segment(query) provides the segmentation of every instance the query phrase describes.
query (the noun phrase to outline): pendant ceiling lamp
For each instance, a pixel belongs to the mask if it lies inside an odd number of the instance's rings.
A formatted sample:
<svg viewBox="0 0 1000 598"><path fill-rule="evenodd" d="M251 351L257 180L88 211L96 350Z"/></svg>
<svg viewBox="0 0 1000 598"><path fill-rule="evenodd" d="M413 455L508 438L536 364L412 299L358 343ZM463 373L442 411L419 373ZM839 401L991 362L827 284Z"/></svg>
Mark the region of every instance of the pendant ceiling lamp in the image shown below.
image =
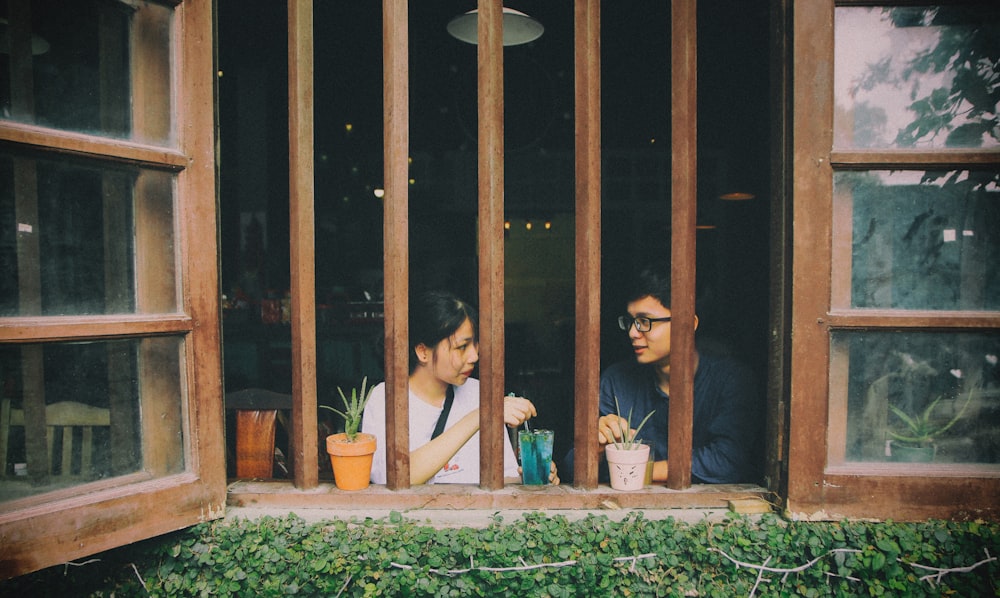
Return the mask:
<svg viewBox="0 0 1000 598"><path fill-rule="evenodd" d="M503 25L503 46L514 46L528 43L537 39L544 33L544 27L539 21L524 13L516 10L504 7L502 11ZM477 30L478 10L472 10L452 19L447 25L447 30L450 35L461 41L472 44L477 44Z"/></svg>
<svg viewBox="0 0 1000 598"><path fill-rule="evenodd" d="M11 54L11 39L10 28L7 20L0 17L0 54ZM33 55L39 55L44 54L49 50L50 46L48 42L43 38L37 35L31 34L31 51Z"/></svg>

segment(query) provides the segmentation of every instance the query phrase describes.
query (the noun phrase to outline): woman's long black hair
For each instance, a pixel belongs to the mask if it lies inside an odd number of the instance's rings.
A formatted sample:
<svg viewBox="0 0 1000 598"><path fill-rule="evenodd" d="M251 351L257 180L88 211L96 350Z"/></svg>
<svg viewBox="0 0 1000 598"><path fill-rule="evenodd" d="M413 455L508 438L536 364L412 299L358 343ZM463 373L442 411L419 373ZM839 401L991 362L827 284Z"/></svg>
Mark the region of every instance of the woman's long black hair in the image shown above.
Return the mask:
<svg viewBox="0 0 1000 598"><path fill-rule="evenodd" d="M475 335L478 328L478 312L474 307L450 293L441 291L428 291L411 296L409 308L409 370L412 375L420 361L416 357L415 348L421 344L433 348L442 340L453 335L467 318L471 321Z"/></svg>

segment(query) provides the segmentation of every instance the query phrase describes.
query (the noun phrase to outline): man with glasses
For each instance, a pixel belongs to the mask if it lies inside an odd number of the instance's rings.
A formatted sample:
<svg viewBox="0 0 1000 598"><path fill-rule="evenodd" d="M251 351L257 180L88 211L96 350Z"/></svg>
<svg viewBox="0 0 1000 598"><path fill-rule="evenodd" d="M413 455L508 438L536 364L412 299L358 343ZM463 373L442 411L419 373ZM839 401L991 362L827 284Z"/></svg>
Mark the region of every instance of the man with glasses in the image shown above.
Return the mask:
<svg viewBox="0 0 1000 598"><path fill-rule="evenodd" d="M671 388L670 366L671 346L670 280L668 274L649 269L640 274L628 299L627 314L618 317L619 327L628 334L635 359L617 363L607 368L601 375L598 435L602 453L605 444L621 439L621 432L628 422L617 415L616 396L622 417L630 414L633 427L652 411L653 413L640 432L641 439L651 442L655 457L653 482L666 482L668 470L667 442L669 403ZM695 351L695 364L692 442L692 482L697 483L759 482L761 453L759 449L762 407L758 402L753 377L747 369L733 360ZM607 468L602 459L602 474Z"/></svg>

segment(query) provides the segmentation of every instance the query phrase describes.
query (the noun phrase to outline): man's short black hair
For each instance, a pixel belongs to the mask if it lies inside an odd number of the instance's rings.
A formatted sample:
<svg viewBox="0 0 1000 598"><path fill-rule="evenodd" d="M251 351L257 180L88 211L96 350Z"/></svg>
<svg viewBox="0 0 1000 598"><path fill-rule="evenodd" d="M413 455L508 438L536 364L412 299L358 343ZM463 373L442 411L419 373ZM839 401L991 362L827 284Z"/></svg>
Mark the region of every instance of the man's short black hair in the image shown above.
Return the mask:
<svg viewBox="0 0 1000 598"><path fill-rule="evenodd" d="M665 307L669 308L671 300L671 286L669 269L665 266L651 264L644 267L634 281L627 297L627 304L636 301L648 296L657 300Z"/></svg>

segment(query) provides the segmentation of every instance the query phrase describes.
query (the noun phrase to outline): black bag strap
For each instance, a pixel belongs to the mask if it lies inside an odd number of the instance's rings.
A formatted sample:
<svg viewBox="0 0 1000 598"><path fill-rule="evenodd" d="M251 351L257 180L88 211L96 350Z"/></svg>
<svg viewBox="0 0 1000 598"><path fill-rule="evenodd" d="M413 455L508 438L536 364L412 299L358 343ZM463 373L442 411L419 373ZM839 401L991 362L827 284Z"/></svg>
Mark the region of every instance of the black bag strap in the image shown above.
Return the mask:
<svg viewBox="0 0 1000 598"><path fill-rule="evenodd" d="M454 398L454 387L449 385L446 392L446 397L444 402L442 411L436 423L435 429L432 434L432 439L433 439L440 435L444 430L452 405Z"/></svg>

